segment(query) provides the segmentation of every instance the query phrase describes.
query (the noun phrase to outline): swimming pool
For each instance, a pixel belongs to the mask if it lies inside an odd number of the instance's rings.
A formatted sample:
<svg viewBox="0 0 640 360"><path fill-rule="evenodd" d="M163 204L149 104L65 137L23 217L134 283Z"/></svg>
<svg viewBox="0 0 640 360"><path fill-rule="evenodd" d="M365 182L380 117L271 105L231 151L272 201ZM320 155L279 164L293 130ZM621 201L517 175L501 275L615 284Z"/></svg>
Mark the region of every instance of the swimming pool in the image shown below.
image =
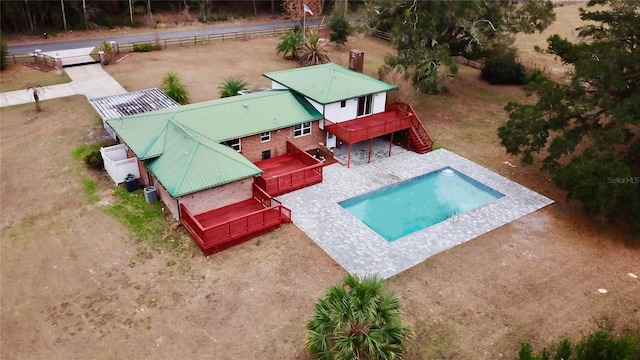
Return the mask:
<svg viewBox="0 0 640 360"><path fill-rule="evenodd" d="M455 219L459 215L480 207L504 196L503 194L449 167L445 167L435 171L365 194L339 202L340 205L389 242L393 241L451 218Z"/></svg>

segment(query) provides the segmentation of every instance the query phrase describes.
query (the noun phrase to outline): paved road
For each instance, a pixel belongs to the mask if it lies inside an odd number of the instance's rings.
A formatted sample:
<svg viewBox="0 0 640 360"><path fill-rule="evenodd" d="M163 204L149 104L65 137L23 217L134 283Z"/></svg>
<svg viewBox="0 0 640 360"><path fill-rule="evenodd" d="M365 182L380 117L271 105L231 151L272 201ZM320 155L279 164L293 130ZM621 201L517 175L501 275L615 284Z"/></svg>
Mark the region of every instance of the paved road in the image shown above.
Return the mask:
<svg viewBox="0 0 640 360"><path fill-rule="evenodd" d="M49 52L79 48L96 47L100 46L103 41L114 41L117 43L124 43L153 42L158 38L161 40L183 38L207 35L217 35L227 33L233 33L247 31L268 30L289 27L293 27L299 23L292 21L282 21L278 22L263 23L246 25L221 27L191 30L175 31L155 33L140 34L124 36L102 37L91 39L57 42L43 40L43 42L21 45L8 46L10 54L17 55L32 54L35 49L39 49L43 52ZM319 25L322 20L321 18L307 20L307 26L312 26Z"/></svg>

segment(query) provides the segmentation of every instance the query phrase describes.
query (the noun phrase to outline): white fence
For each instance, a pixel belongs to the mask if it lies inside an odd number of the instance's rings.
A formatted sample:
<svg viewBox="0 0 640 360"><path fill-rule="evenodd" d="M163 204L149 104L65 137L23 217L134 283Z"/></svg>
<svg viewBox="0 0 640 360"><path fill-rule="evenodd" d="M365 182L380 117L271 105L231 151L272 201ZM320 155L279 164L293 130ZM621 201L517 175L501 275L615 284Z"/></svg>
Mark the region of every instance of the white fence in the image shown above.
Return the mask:
<svg viewBox="0 0 640 360"><path fill-rule="evenodd" d="M100 148L100 150L103 160L105 168L109 175L116 184L124 183L126 176L133 173L137 180L140 176L139 170L137 162L137 158L127 158L126 148L124 144L119 144L113 146Z"/></svg>

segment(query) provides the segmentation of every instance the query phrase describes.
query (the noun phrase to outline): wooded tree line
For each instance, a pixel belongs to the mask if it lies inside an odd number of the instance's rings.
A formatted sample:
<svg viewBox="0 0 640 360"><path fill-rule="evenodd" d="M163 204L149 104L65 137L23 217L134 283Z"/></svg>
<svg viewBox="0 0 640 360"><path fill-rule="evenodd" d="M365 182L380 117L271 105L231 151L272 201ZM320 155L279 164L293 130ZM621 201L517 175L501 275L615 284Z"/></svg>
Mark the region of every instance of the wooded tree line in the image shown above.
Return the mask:
<svg viewBox="0 0 640 360"><path fill-rule="evenodd" d="M199 16L196 20L204 22L220 18L212 15L230 11L244 15L254 15L260 12L282 13L284 5L289 2L298 2L302 5L302 0L249 0L243 1L221 0L44 0L1 0L0 5L1 31L8 33L38 33L46 31L92 29L100 26L109 27L126 25L135 26L142 19L153 24L153 13L161 11L179 11L184 13L187 20L196 9ZM314 8L321 14L320 7L329 5L332 1L310 0Z"/></svg>

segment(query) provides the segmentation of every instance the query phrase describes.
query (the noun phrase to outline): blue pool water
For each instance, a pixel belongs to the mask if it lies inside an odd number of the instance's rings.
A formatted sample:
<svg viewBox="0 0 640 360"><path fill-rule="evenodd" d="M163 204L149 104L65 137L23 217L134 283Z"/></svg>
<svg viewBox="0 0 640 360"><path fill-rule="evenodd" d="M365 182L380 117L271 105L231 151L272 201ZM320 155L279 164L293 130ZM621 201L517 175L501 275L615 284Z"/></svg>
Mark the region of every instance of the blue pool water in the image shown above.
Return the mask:
<svg viewBox="0 0 640 360"><path fill-rule="evenodd" d="M443 221L449 218L472 210L500 198L504 195L453 169L448 167L390 186L340 202L339 204L388 241L393 241Z"/></svg>

